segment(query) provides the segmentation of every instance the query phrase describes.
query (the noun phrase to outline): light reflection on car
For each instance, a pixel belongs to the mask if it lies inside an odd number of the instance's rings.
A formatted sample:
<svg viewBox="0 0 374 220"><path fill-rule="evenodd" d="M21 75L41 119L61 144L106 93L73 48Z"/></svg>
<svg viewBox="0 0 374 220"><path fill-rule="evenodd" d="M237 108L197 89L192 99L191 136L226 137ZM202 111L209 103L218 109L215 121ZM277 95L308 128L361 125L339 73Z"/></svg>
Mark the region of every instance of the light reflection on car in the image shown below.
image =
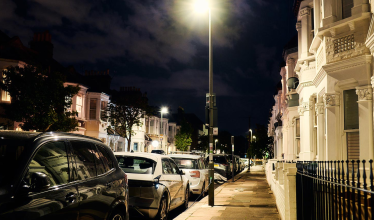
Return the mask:
<svg viewBox="0 0 374 220"><path fill-rule="evenodd" d="M128 175L129 183L129 205L133 212L131 214L132 217L137 214L144 217L162 219L167 219L169 211L181 206L184 208L188 208L189 185L189 181L171 158L164 155L149 153L138 153L116 152L115 155L121 169Z"/></svg>

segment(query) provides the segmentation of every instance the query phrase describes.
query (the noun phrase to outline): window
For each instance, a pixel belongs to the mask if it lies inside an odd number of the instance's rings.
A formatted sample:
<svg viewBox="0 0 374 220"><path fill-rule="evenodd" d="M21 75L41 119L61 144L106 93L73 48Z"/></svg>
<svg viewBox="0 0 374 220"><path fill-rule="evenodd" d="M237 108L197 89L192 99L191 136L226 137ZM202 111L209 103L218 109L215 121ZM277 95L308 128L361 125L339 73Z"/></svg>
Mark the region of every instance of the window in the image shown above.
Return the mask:
<svg viewBox="0 0 374 220"><path fill-rule="evenodd" d="M122 170L127 173L146 174L153 174L156 166L156 162L152 160L147 158L137 157L132 157L117 155L116 157L119 165Z"/></svg>
<svg viewBox="0 0 374 220"><path fill-rule="evenodd" d="M162 170L163 174L173 174L171 166L168 160L166 159L162 159Z"/></svg>
<svg viewBox="0 0 374 220"><path fill-rule="evenodd" d="M72 147L78 174L78 180L86 179L94 177L97 175L96 173L94 153L98 153L96 151L94 152L91 144L87 142L79 141L70 141Z"/></svg>
<svg viewBox="0 0 374 220"><path fill-rule="evenodd" d="M96 107L97 99L90 99L90 109L89 118L92 119L96 119Z"/></svg>
<svg viewBox="0 0 374 220"><path fill-rule="evenodd" d="M9 92L5 91L6 90L1 90L1 101L5 102L4 101L8 102L12 100L10 100L11 98ZM5 75L3 72L2 76L3 74L3 79L5 76ZM4 79L3 81L3 83L5 83Z"/></svg>
<svg viewBox="0 0 374 220"><path fill-rule="evenodd" d="M173 174L179 174L180 173L179 170L178 166L177 166L173 160L169 160L172 170Z"/></svg>
<svg viewBox="0 0 374 220"><path fill-rule="evenodd" d="M180 158L173 158L175 162L178 166L179 167L182 169L198 169L198 165L197 163L198 161L194 159Z"/></svg>
<svg viewBox="0 0 374 220"><path fill-rule="evenodd" d="M358 105L357 100L358 102L358 97L354 88L351 90L347 90L343 91L344 105L344 129L346 130L359 129L359 122Z"/></svg>
<svg viewBox="0 0 374 220"><path fill-rule="evenodd" d="M76 110L78 113L78 117L81 117L82 105L83 101L82 100L82 96L78 95L76 98Z"/></svg>
<svg viewBox="0 0 374 220"><path fill-rule="evenodd" d="M342 0L342 19L344 19L350 17L351 17L351 10L353 7L353 0Z"/></svg>
<svg viewBox="0 0 374 220"><path fill-rule="evenodd" d="M170 125L169 128L169 132L170 132L172 127Z"/></svg>
<svg viewBox="0 0 374 220"><path fill-rule="evenodd" d="M101 101L101 118L105 117L106 116L107 104L105 101Z"/></svg>
<svg viewBox="0 0 374 220"><path fill-rule="evenodd" d="M96 145L98 149L105 167L106 167L107 170L113 169L114 167L113 162L107 151L104 146L98 145Z"/></svg>
<svg viewBox="0 0 374 220"><path fill-rule="evenodd" d="M24 179L25 182L31 184L31 178L33 173L37 172L41 172L47 175L49 179L51 186L55 186L68 183L69 181L69 170L68 159L64 142L50 142L43 145L38 151L34 157L31 161L29 165L28 173Z"/></svg>
<svg viewBox="0 0 374 220"><path fill-rule="evenodd" d="M296 155L299 155L300 151L300 119L298 119L300 118L296 119L295 126L296 132L294 133L296 133L295 137L296 145Z"/></svg>
<svg viewBox="0 0 374 220"><path fill-rule="evenodd" d="M134 151L137 152L138 150L138 143L136 141L134 144Z"/></svg>
<svg viewBox="0 0 374 220"><path fill-rule="evenodd" d="M150 126L154 126L154 120L151 120L150 122Z"/></svg>
<svg viewBox="0 0 374 220"><path fill-rule="evenodd" d="M314 33L315 35L314 28L315 30L314 17L314 8L312 8L311 11L311 32L313 39L314 37Z"/></svg>

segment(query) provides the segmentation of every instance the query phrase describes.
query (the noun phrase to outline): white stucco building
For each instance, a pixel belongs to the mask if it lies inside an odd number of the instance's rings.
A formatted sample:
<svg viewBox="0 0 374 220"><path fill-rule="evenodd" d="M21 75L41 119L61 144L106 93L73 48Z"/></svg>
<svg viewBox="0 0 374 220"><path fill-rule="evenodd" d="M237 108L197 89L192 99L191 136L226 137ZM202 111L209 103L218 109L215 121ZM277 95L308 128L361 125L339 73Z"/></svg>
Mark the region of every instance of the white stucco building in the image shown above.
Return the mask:
<svg viewBox="0 0 374 220"><path fill-rule="evenodd" d="M296 28L298 32L298 50L294 52L285 50L284 57L286 64L281 70L282 82L282 88L275 97L276 101L269 127L269 135L274 136L275 158L289 160L368 160L374 158L373 145L373 103L372 88L374 84L373 71L374 29L372 13L374 9L374 4L370 4L368 0L297 0L294 8L297 19ZM289 80L293 76L298 78L299 83L296 90L290 88L290 84L296 80ZM298 105L294 106L294 98L298 98ZM280 125L275 128L274 123L281 121Z"/></svg>

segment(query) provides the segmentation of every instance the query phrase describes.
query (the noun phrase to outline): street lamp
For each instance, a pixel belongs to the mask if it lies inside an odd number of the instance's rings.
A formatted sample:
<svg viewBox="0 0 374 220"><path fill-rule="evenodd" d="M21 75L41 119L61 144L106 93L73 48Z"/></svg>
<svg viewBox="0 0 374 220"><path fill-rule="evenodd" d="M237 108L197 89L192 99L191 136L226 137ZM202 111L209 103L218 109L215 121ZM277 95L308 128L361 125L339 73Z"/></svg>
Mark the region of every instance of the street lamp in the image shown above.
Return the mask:
<svg viewBox="0 0 374 220"><path fill-rule="evenodd" d="M218 141L218 139L215 139L215 152L217 152L216 146Z"/></svg>
<svg viewBox="0 0 374 220"><path fill-rule="evenodd" d="M250 140L252 143L253 132L252 134L252 129L249 129L250 135Z"/></svg>
<svg viewBox="0 0 374 220"><path fill-rule="evenodd" d="M254 141L256 142L256 136L253 136Z"/></svg>
<svg viewBox="0 0 374 220"><path fill-rule="evenodd" d="M213 97L213 56L212 37L211 14L211 9L209 0L195 0L195 11L202 13L204 13L208 10L209 18L209 183L210 181L208 193L209 197L209 203L207 203L211 206L214 206L214 174L213 151Z"/></svg>
<svg viewBox="0 0 374 220"><path fill-rule="evenodd" d="M161 125L160 130L161 128L160 137L161 135L160 141L161 139L161 149L162 149L163 133L163 114L167 114L168 113L168 109L166 107L162 107L161 110Z"/></svg>

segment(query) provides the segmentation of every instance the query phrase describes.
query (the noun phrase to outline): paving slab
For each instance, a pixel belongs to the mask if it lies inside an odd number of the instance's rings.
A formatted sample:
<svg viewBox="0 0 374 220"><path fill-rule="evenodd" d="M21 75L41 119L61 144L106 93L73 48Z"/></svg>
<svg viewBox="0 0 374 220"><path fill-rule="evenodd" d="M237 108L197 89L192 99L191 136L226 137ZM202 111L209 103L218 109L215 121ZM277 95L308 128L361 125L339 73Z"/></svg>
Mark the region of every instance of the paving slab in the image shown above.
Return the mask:
<svg viewBox="0 0 374 220"><path fill-rule="evenodd" d="M265 173L262 166L251 167L251 170L245 170L234 178L235 182L229 181L215 189L215 206L211 207L208 203L208 196L202 199L184 212L175 218L175 220L244 220L249 219L254 220L277 220L281 218L276 207L276 203L274 195L269 193L270 190L265 177Z"/></svg>

